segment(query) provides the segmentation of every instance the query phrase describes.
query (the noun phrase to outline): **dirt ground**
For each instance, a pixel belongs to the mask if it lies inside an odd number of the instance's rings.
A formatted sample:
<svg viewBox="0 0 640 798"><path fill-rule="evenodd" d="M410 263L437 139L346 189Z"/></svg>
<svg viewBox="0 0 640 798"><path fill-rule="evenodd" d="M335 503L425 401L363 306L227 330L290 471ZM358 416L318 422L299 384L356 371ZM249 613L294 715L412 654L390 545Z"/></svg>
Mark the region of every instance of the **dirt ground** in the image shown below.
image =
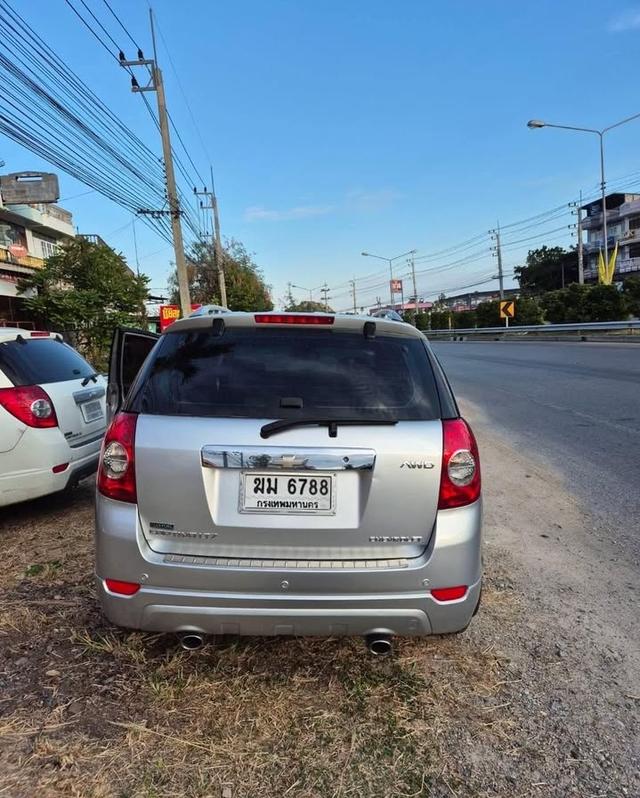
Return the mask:
<svg viewBox="0 0 640 798"><path fill-rule="evenodd" d="M110 626L99 615L92 588L92 487L85 485L71 494L4 510L0 528L0 797L191 798L339 798L344 796L564 798L640 797L640 631L638 574L609 554L605 532L583 512L547 465L523 455L490 435L475 408L466 408L480 438L486 499L485 591L482 609L467 632L455 637L398 641L392 659L370 658L360 640L217 639L198 652L183 652L170 637L126 633Z"/></svg>

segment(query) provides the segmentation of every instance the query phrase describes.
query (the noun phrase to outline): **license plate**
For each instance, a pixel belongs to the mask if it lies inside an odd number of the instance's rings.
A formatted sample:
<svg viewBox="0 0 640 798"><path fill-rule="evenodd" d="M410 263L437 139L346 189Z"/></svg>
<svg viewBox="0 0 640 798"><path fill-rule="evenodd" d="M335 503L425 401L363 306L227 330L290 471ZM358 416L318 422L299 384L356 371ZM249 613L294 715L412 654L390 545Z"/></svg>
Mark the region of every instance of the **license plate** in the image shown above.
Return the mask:
<svg viewBox="0 0 640 798"><path fill-rule="evenodd" d="M251 472L241 474L241 485L240 512L280 514L295 514L306 515L323 514L327 515L335 513L335 474L314 474L259 472Z"/></svg>
<svg viewBox="0 0 640 798"><path fill-rule="evenodd" d="M101 401L99 400L94 400L79 405L85 422L90 423L103 418L104 414Z"/></svg>

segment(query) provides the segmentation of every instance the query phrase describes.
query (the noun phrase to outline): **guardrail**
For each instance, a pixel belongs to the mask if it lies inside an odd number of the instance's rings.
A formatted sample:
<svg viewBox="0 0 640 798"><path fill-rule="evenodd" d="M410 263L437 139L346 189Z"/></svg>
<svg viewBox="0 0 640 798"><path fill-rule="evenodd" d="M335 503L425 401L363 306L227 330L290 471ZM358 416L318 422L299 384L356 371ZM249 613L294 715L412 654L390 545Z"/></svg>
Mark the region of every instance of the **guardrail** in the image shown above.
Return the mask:
<svg viewBox="0 0 640 798"><path fill-rule="evenodd" d="M534 325L512 326L508 327L503 326L482 328L423 330L427 337L458 336L467 335L520 335L526 333L560 334L569 333L604 332L627 330L640 330L640 320L632 320L628 321L620 321Z"/></svg>

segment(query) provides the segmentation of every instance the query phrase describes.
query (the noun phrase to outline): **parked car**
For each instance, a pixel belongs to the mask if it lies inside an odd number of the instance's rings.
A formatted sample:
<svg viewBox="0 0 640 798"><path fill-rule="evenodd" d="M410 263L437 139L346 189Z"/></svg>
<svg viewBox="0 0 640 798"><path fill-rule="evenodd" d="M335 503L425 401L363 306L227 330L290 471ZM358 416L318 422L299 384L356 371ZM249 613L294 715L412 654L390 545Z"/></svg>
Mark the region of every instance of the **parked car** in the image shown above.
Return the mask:
<svg viewBox="0 0 640 798"><path fill-rule="evenodd" d="M459 632L467 626L477 608L481 589L481 488L478 449L469 425L461 418L450 387L425 337L413 327L384 319L327 314L235 312L215 317L193 317L174 323L162 337L131 329L117 332L112 349L110 400L114 416L105 438L97 482L96 557L97 587L104 612L116 625L151 631L180 633L184 647L196 648L207 634L294 635L365 635L374 653L388 652L393 635L423 635Z"/></svg>
<svg viewBox="0 0 640 798"><path fill-rule="evenodd" d="M10 328L0 328L0 507L63 490L74 485L97 470L101 442L106 428L105 407L106 382L81 355L54 333Z"/></svg>

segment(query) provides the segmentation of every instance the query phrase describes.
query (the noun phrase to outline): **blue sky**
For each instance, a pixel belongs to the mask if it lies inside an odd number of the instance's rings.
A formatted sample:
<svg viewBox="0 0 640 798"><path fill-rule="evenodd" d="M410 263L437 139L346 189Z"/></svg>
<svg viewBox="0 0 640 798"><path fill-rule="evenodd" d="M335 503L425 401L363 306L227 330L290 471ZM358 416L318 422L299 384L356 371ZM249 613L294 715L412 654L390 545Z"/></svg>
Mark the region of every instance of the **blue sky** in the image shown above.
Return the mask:
<svg viewBox="0 0 640 798"><path fill-rule="evenodd" d="M496 226L529 217L594 191L598 180L597 139L587 135L525 128L529 117L599 128L640 110L634 83L640 34L640 3L606 3L584 0L514 2L339 0L239 0L230 2L157 0L153 8L205 143L204 149L184 102L162 41L159 48L170 110L201 173L207 175L210 158L214 165L223 233L240 239L256 256L277 300L285 294L287 281L313 288L327 280L335 308L349 306L347 281L384 270L384 263L360 256L362 250L392 256L416 247L422 256L457 244ZM159 154L159 140L138 96L130 93L128 77L96 44L62 0L13 0L13 5L111 108ZM93 192L76 198L86 188L61 174L62 197L82 232L97 232L134 262L130 214ZM484 242L477 259L437 272L436 268L476 249L425 260L419 267L435 269L419 276L418 289L424 295L484 279L496 266ZM607 143L607 170L610 181L640 171L640 120L611 133ZM163 241L138 223L139 262L156 290L163 289L173 254ZM530 243L505 247L505 270L522 261L529 246L572 243L569 215L511 236L511 240L566 227ZM148 48L147 4L141 0L110 0L113 7L139 42ZM48 167L36 157L0 136L0 156L9 171ZM384 274L359 283L362 304L387 295ZM120 42L128 43L100 0L85 0Z"/></svg>

